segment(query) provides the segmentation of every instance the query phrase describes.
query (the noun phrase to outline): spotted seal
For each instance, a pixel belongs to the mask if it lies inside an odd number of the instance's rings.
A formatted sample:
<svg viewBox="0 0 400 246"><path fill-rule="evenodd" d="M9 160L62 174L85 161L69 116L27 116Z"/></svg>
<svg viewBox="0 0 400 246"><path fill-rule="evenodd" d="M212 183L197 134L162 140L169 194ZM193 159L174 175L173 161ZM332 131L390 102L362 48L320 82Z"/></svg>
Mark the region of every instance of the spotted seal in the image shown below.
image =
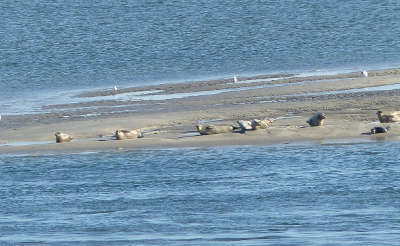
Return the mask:
<svg viewBox="0 0 400 246"><path fill-rule="evenodd" d="M270 118L266 118L262 120L256 119L252 120L252 126L254 130L261 129L266 129L270 127L275 120L276 119Z"/></svg>

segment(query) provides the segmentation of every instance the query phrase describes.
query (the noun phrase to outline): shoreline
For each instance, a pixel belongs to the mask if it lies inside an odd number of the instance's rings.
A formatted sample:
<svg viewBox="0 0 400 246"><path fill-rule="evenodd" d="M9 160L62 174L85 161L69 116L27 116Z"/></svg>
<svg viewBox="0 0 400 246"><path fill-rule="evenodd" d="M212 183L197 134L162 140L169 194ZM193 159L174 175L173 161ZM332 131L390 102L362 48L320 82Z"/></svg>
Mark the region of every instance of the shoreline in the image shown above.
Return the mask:
<svg viewBox="0 0 400 246"><path fill-rule="evenodd" d="M254 77L239 77L238 84L226 79L179 84L169 84L154 86L128 88L118 91L118 95L111 95L108 101L104 99L106 91L94 91L85 96L96 99L84 102L48 105L42 108L43 112L36 114L5 116L0 123L0 154L20 153L71 152L81 152L101 150L147 148L199 147L241 145L262 145L325 141L338 139L370 141L400 141L400 127L395 123L390 124L392 128L389 133L379 136L367 136L362 134L368 132L372 127L380 125L375 114L377 110L397 110L400 106L396 99L400 96L400 68L369 71L369 77L363 77L358 73L349 73L333 75L302 77L294 77L290 74L269 75ZM194 126L199 123L222 124L236 124L236 120L246 120L265 117L278 119L271 128L240 134L236 133L206 136L196 136ZM120 141L101 138L99 136L110 136L117 129L133 130L141 128L145 133L144 139L124 140ZM329 115L323 127L307 127L306 121L315 112L323 112ZM70 143L56 144L54 134L58 130L72 135L75 140ZM153 91L136 97L129 93L137 93L141 91ZM50 144L34 144L43 141L55 141ZM23 146L20 142L34 142ZM120 96L127 96L123 101Z"/></svg>
<svg viewBox="0 0 400 246"><path fill-rule="evenodd" d="M49 141L27 142L17 142L23 145L5 144L0 144L0 156L4 155L21 156L25 155L32 156L66 154L77 154L118 152L122 152L140 150L164 150L200 148L222 148L249 147L292 146L314 146L337 145L370 144L379 143L400 142L400 136L387 135L369 136L365 137L361 136L318 138L279 139L266 140L260 137L254 137L238 139L239 138L228 136L226 133L212 139L204 139L208 136L196 136L205 138L201 139L188 139L181 141L175 141L178 139L164 139L156 143L150 143L155 139L149 139L143 142L134 142L138 140L108 140L82 139L77 140L67 143L56 144ZM232 142L233 139L237 142Z"/></svg>
<svg viewBox="0 0 400 246"><path fill-rule="evenodd" d="M296 83L313 83L313 81L334 79L355 78L359 77L359 72L355 69L345 68L337 69L323 69L286 72L281 72L262 74L254 73L237 76L240 82L236 84L233 83L233 77L222 76L224 77L213 76L208 79L201 80L197 79L188 80L182 79L175 81L171 80L166 83L151 83L147 85L138 84L136 85L129 85L119 88L117 93L114 93L113 84L109 88L102 86L96 87L93 89L74 89L66 91L56 91L52 90L39 95L41 98L24 98L24 104L18 104L15 99L8 100L3 101L3 116L7 116L11 117L23 114L33 114L54 113L54 109L70 108L73 105L81 105L84 107L88 105L106 106L111 106L116 107L119 105L124 106L129 101L143 101L166 100L165 95L181 94L185 97L194 95L198 92L205 92L198 95L205 95L223 92L236 89L243 90L253 90L255 86L264 87L262 86L278 85ZM369 71L372 76L375 73L381 74L400 73L400 68L394 67L386 67L382 69L376 69L378 66L373 66L375 69ZM133 95L140 95L135 100L131 100ZM118 105L114 105L117 101L121 101ZM177 97L171 96L172 99Z"/></svg>
<svg viewBox="0 0 400 246"><path fill-rule="evenodd" d="M282 142L278 142L259 144L250 144L216 145L208 145L192 146L188 145L180 146L169 146L167 147L163 146L151 147L147 146L133 147L116 147L108 148L86 149L78 148L80 149L69 149L71 148L55 149L52 148L48 149L41 148L41 149L30 148L15 150L4 152L0 152L0 156L10 156L14 157L25 156L39 156L62 155L80 155L102 153L120 153L136 151L154 151L163 150L192 149L215 148L234 148L243 147L243 148L274 147L284 146L289 147L303 147L339 145L349 145L372 144L382 142L382 140L370 141L359 141L356 139L352 139L349 141L345 139L331 139L332 141L325 142L323 143L310 141ZM400 138L396 140L384 140L384 143L396 143L400 142Z"/></svg>

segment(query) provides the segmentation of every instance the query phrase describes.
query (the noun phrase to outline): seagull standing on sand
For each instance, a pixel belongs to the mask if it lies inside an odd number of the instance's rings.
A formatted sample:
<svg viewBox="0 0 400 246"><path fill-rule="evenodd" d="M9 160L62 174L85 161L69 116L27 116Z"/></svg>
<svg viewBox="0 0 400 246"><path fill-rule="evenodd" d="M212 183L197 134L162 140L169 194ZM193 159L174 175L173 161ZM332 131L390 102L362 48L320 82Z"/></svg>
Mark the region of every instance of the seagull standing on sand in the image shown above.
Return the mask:
<svg viewBox="0 0 400 246"><path fill-rule="evenodd" d="M361 73L362 76L367 77L368 77L368 72L365 70L364 69Z"/></svg>
<svg viewBox="0 0 400 246"><path fill-rule="evenodd" d="M237 83L238 81L237 76L234 76L234 83Z"/></svg>

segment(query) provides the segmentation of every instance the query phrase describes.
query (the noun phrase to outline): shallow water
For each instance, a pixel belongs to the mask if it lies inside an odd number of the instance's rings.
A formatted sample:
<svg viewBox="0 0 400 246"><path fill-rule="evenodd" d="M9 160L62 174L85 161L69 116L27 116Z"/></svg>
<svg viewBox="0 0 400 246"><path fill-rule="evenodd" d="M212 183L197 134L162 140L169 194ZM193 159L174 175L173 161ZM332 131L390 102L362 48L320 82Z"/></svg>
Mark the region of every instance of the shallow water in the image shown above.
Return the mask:
<svg viewBox="0 0 400 246"><path fill-rule="evenodd" d="M295 94L289 95L282 95L285 96L312 96L330 95L343 94L355 93L364 92L375 92L380 91L399 90L400 88L400 84L391 84L389 85L375 86L359 88L357 89L335 90L329 91L310 93Z"/></svg>
<svg viewBox="0 0 400 246"><path fill-rule="evenodd" d="M88 110L102 110L113 109L111 113L125 113L138 111L138 109L120 109L120 108L136 106L140 107L147 104L132 104L132 102L155 101L159 101L192 97L201 96L217 95L223 93L253 90L264 88L282 87L300 85L320 83L331 82L332 78L325 80L315 80L285 83L257 85L245 87L213 90L208 90L196 92L162 94L158 95L153 93L163 92L159 90L140 92L130 92L107 96L87 97L74 97L74 95L61 94L39 99L34 99L29 101L25 99L25 104L21 105L15 102L4 105L3 110L8 115L12 115L36 113L48 113L61 112L68 113L69 111ZM315 96L332 95L366 92L374 92L396 90L400 90L400 84L389 84L391 85L373 86L355 89L337 90L318 92L300 93L281 95L281 97ZM77 103L98 102L100 101L118 101L119 103L128 102L127 104L105 106L95 106L75 107L71 106L70 108L63 106L69 103ZM109 112L103 113L89 113L80 116L88 117L99 116L103 114L109 114ZM263 100L256 103L274 103L286 100ZM266 99L274 98L277 96L267 96L261 98ZM156 104L162 104L161 101Z"/></svg>
<svg viewBox="0 0 400 246"><path fill-rule="evenodd" d="M54 141L23 141L21 142L15 142L5 143L0 144L0 147L5 146L23 146L34 145L38 145L54 143Z"/></svg>
<svg viewBox="0 0 400 246"><path fill-rule="evenodd" d="M400 84L389 84L391 85L373 86L354 89L336 90L334 90L318 92L300 93L292 94L281 95L280 97L302 97L317 96L332 95L347 94L363 92L377 92L382 91L399 90L400 88ZM282 100L265 100L256 102L260 104L265 103L272 103L288 101L284 99ZM264 99L270 99L275 98L277 97L271 96L261 97Z"/></svg>
<svg viewBox="0 0 400 246"><path fill-rule="evenodd" d="M156 90L121 93L103 96L88 97L75 96L83 92L81 90L70 92L57 93L53 95L49 95L39 98L24 99L23 104L19 104L16 100L9 101L2 105L2 111L8 115L13 115L39 113L50 113L63 111L89 109L93 110L110 108L117 109L112 112L130 112L133 110L118 111L118 108L129 106L136 106L131 102L155 101L159 101L192 97L216 95L224 93L261 89L262 88L267 88L282 87L318 83L331 82L336 79L328 79L324 80L315 80L285 83L275 83L234 88L211 90L206 90L194 92L161 94L156 94L164 91L160 90ZM97 106L75 107L68 108L64 107L65 104L69 104L95 102L99 102L101 101L108 101L129 102L125 105ZM272 79L244 80L238 84L247 82L251 83L258 82L263 82L277 80L276 78ZM386 90L390 90L397 89L396 85L395 87L386 86ZM371 86L371 90L376 88ZM61 107L57 107L57 105L61 105Z"/></svg>
<svg viewBox="0 0 400 246"><path fill-rule="evenodd" d="M266 147L249 146L209 148L161 149L106 153L90 153L71 155L16 156L0 155L0 243L42 245L396 245L400 238L400 175L398 142L386 142L364 144L294 145L279 145Z"/></svg>

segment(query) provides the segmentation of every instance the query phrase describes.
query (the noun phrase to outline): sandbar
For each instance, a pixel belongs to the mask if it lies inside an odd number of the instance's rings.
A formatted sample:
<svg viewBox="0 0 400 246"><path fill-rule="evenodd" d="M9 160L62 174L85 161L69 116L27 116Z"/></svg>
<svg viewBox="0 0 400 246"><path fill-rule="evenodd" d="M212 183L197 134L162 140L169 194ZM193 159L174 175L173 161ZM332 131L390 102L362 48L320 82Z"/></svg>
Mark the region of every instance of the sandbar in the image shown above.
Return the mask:
<svg viewBox="0 0 400 246"><path fill-rule="evenodd" d="M389 133L373 135L367 134L371 128L380 125L376 116L376 110L400 110L400 68L369 71L369 77L364 77L358 72L329 75L300 76L293 74L262 75L242 77L238 76L239 81L235 84L232 78L135 87L121 88L116 94L112 89L84 92L70 97L79 99L79 102L46 105L42 107L42 111L34 114L4 115L0 123L0 154L24 154L75 153L95 151L121 151L148 148L175 148L243 145L256 145L314 143L321 144L387 141L398 141L400 137L400 124L392 123ZM277 119L271 127L265 130L250 131L245 133L228 133L206 136L201 136L196 132L195 125L200 123L205 124L235 125L237 120L260 119L265 117ZM114 140L112 136L116 129L139 129L144 130L144 138L129 140ZM323 127L309 127L306 122L311 115L318 112L323 112L328 115ZM57 130L74 136L73 142L56 144L54 134Z"/></svg>

